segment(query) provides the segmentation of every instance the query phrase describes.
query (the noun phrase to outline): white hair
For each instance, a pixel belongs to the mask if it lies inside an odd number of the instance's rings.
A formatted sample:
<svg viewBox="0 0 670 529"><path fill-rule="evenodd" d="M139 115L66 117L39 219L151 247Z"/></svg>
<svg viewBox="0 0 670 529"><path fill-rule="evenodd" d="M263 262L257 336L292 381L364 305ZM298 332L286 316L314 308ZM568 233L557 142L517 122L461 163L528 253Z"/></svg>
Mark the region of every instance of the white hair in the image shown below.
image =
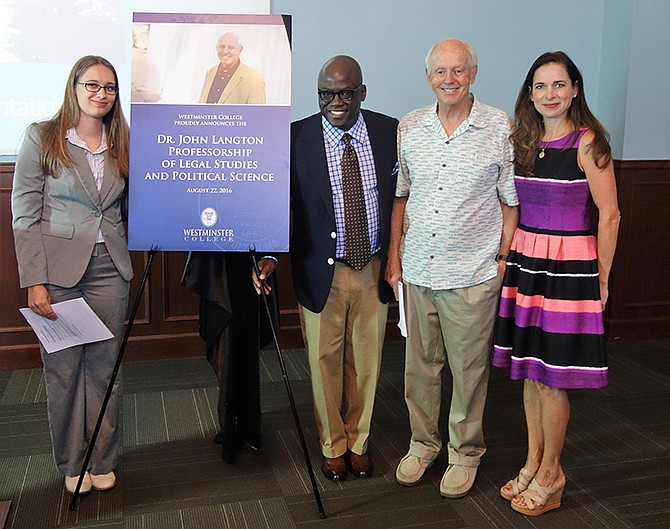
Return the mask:
<svg viewBox="0 0 670 529"><path fill-rule="evenodd" d="M436 50L440 47L451 44L457 44L462 46L465 48L468 55L468 66L472 69L477 66L477 55L473 48L467 43L458 39L450 39L446 39L435 44L431 47L426 56L425 61L426 69L429 74L432 70L432 57Z"/></svg>

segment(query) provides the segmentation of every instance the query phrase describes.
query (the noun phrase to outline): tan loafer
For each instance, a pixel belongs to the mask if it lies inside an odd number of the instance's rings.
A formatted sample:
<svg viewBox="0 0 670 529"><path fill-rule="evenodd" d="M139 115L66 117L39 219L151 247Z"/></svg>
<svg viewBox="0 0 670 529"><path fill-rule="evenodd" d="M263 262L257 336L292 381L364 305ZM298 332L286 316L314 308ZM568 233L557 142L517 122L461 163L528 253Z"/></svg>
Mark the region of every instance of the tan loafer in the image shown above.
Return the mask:
<svg viewBox="0 0 670 529"><path fill-rule="evenodd" d="M466 466L454 464L450 464L444 474L440 484L440 494L444 497L453 499L465 497L472 487L478 470L477 466Z"/></svg>
<svg viewBox="0 0 670 529"><path fill-rule="evenodd" d="M405 486L413 486L419 483L425 473L434 463L434 459L422 458L409 453L401 459L401 460L396 469L396 481Z"/></svg>

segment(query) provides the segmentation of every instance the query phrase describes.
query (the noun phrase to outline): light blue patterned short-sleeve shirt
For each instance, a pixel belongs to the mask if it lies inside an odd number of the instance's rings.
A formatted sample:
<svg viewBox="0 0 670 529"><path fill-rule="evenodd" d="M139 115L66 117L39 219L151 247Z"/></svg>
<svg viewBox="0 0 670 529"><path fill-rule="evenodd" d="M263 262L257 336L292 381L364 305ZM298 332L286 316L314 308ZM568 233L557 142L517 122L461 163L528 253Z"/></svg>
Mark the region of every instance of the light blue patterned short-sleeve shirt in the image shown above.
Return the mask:
<svg viewBox="0 0 670 529"><path fill-rule="evenodd" d="M512 145L509 140L510 119L503 111L481 103L475 99L469 116L449 137L440 123L435 104L412 111L401 120L398 131L398 154L400 166L396 191L397 197L408 197L405 213L403 242L400 250L404 281L436 290L460 288L476 285L493 278L497 272L496 262L502 230L502 213L500 202L513 206L518 205L514 182Z"/></svg>

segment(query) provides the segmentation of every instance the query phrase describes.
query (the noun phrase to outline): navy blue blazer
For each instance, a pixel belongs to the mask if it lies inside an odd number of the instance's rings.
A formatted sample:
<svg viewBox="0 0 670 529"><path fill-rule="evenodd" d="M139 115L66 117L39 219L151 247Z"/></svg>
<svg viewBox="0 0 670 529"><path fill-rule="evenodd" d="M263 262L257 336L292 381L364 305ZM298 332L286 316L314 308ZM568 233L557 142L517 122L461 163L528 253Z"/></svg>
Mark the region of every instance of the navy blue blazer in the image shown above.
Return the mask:
<svg viewBox="0 0 670 529"><path fill-rule="evenodd" d="M334 209L320 114L316 114L291 124L291 184L292 218L291 257L293 281L299 303L311 311L319 314L325 305L333 278L336 249L336 230ZM380 237L382 266L378 286L379 299L385 303L391 299L392 289L384 279L390 232L391 213L394 199L397 176L397 119L378 113L362 110L374 156L377 181L380 222Z"/></svg>

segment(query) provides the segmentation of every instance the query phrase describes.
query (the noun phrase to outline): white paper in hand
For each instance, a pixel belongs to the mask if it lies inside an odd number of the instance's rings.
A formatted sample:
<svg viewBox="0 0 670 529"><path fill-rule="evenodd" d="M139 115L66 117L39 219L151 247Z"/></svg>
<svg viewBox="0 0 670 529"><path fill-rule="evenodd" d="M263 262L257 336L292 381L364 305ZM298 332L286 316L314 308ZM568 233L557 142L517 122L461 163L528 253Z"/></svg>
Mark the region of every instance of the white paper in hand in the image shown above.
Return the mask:
<svg viewBox="0 0 670 529"><path fill-rule="evenodd" d="M35 313L29 308L19 308L21 313L35 332L40 342L49 354L72 346L101 341L113 338L113 335L85 301L82 297L57 303L51 305L57 316L57 320L50 320Z"/></svg>
<svg viewBox="0 0 670 529"><path fill-rule="evenodd" d="M407 331L405 314L403 286L402 282L398 282L397 287L399 316L398 327L402 336L406 338L407 336Z"/></svg>

